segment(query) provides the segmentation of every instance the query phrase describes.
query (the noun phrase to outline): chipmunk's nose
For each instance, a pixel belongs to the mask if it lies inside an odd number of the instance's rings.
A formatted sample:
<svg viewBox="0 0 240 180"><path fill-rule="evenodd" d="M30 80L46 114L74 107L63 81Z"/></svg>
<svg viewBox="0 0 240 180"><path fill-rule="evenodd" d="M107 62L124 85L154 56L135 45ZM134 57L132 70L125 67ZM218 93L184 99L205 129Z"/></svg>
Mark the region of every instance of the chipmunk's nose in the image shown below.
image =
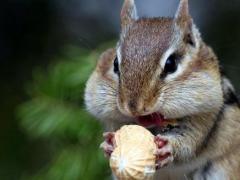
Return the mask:
<svg viewBox="0 0 240 180"><path fill-rule="evenodd" d="M134 99L132 99L128 101L127 106L127 110L131 115L135 116L139 116L146 113L146 109L143 102L142 101L138 101Z"/></svg>
<svg viewBox="0 0 240 180"><path fill-rule="evenodd" d="M136 101L132 100L131 99L128 103L128 108L130 112L136 112L137 110L137 105Z"/></svg>

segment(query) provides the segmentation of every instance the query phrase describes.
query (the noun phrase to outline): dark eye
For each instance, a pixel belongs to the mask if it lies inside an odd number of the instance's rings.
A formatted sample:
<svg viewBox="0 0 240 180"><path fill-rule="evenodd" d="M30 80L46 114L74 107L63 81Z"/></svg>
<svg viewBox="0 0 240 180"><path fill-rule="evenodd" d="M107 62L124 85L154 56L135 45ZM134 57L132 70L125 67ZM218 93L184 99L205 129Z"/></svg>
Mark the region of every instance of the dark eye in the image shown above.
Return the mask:
<svg viewBox="0 0 240 180"><path fill-rule="evenodd" d="M118 58L116 57L114 61L114 73L119 74L119 69Z"/></svg>
<svg viewBox="0 0 240 180"><path fill-rule="evenodd" d="M171 54L173 55L170 55L166 61L164 69L164 73L166 74L173 73L177 70L178 60L179 59L177 55L175 54Z"/></svg>

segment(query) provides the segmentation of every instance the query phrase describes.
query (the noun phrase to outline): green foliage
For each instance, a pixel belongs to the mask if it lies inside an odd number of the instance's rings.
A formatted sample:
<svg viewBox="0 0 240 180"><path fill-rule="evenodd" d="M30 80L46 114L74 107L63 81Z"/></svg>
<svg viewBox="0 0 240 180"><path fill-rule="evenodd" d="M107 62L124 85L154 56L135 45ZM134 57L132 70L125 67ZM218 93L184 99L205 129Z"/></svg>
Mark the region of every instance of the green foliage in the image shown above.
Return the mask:
<svg viewBox="0 0 240 180"><path fill-rule="evenodd" d="M81 50L72 47L66 51L70 54L65 56L62 60L58 60L45 71L37 69L34 73L33 78L33 82L27 87L27 91L31 99L20 106L18 110L18 115L21 120L21 125L30 138L34 140L44 139L49 145L47 149L51 155L40 169L32 175L28 172L24 172L22 179L30 179L34 180L47 179L55 180L90 179L105 179L109 178L110 174L107 162L103 156L103 152L98 148L102 140L102 128L99 122L93 119L84 109L83 94L86 81L94 67L97 59L99 55L98 51L92 52Z"/></svg>

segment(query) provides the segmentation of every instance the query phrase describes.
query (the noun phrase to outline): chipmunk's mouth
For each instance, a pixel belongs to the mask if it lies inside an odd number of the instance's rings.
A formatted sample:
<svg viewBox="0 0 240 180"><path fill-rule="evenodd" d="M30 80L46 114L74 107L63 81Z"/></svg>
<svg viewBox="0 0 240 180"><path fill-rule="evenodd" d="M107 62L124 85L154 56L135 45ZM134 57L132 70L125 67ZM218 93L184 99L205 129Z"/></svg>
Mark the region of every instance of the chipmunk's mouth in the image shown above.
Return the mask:
<svg viewBox="0 0 240 180"><path fill-rule="evenodd" d="M161 133L168 132L173 129L179 127L177 121L177 120L163 118L165 117L161 114L156 112L145 116L140 116L136 118L136 123L148 129L155 135L156 135L161 132Z"/></svg>
<svg viewBox="0 0 240 180"><path fill-rule="evenodd" d="M140 116L136 118L136 120L138 124L147 128L150 128L155 126L159 126L159 127L163 126L164 122L165 120L166 122L166 120L163 115L162 115L159 113L154 113L144 116Z"/></svg>

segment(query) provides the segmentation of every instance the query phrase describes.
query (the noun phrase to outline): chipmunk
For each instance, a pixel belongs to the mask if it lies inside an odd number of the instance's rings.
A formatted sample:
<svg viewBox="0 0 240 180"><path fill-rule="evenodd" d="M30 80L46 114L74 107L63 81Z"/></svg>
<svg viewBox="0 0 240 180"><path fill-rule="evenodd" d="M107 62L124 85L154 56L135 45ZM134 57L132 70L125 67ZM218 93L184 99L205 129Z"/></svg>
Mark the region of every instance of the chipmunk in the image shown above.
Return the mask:
<svg viewBox="0 0 240 180"><path fill-rule="evenodd" d="M121 30L120 39L115 48L106 50L101 56L95 70L87 82L85 93L85 100L88 111L104 122L107 132L102 147L109 156L114 148L110 139L114 137L114 131L126 124L139 124L145 126L156 136L155 142L158 147L156 165L158 169L155 179L166 179L235 180L240 178L240 137L240 104L231 83L221 71L218 59L211 48L205 44L189 12L188 0L180 0L178 9L174 18L138 18L134 0L125 0L121 13ZM177 125L160 126L161 122L171 122L172 118L177 121Z"/></svg>

